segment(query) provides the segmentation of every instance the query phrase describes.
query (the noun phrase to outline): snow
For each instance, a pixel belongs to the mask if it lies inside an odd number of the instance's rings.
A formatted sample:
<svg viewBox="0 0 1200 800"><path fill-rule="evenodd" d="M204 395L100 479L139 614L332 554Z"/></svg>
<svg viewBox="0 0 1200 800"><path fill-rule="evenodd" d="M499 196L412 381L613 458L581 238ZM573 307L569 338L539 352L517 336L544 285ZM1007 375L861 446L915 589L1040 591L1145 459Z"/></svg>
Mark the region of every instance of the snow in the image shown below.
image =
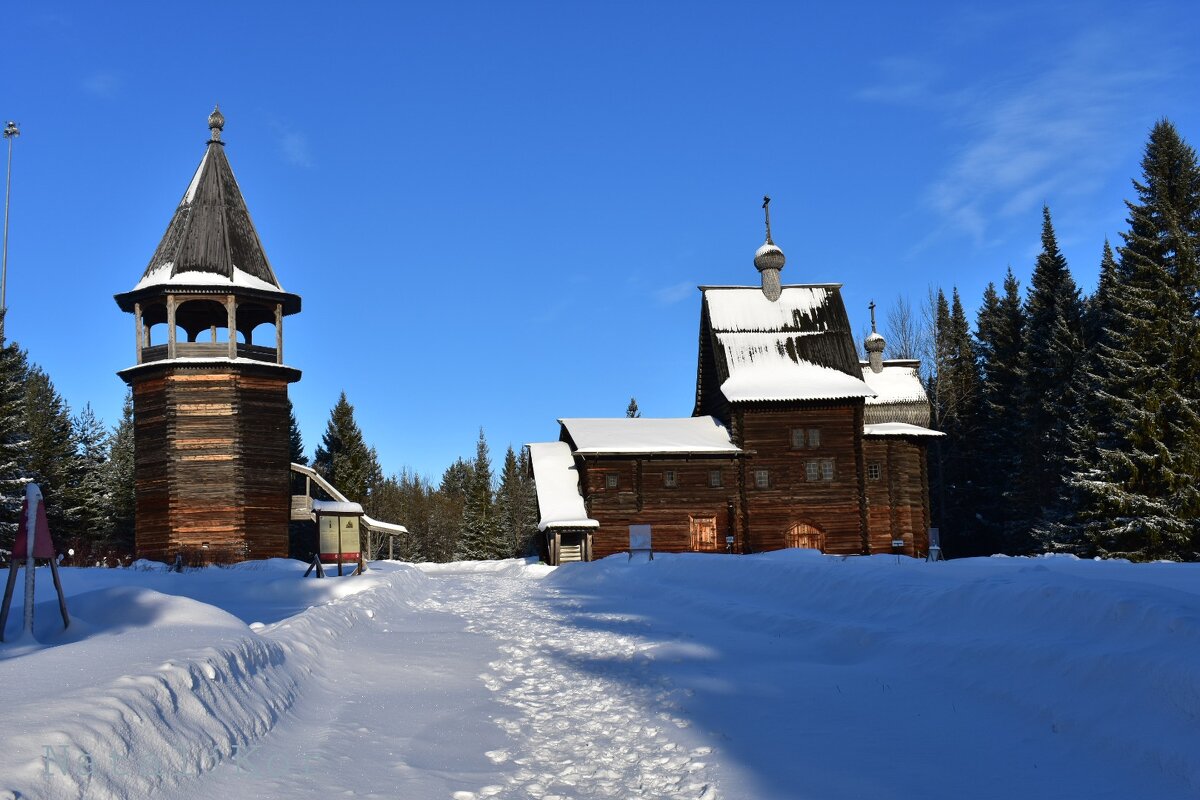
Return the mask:
<svg viewBox="0 0 1200 800"><path fill-rule="evenodd" d="M834 285L816 286L784 286L778 301L772 301L766 298L760 287L702 287L712 327L715 331L775 331L796 327L798 318L810 319L815 310L828 304Z"/></svg>
<svg viewBox="0 0 1200 800"><path fill-rule="evenodd" d="M589 518L580 491L578 473L569 446L563 442L528 444L541 518L538 525L540 531L555 527L586 528L598 528L599 522Z"/></svg>
<svg viewBox="0 0 1200 800"><path fill-rule="evenodd" d="M357 503L345 501L323 501L315 498L312 502L312 508L314 512L318 512L330 514L353 514L362 515L364 512L363 507Z"/></svg>
<svg viewBox="0 0 1200 800"><path fill-rule="evenodd" d="M206 165L210 148L206 148L201 161L195 172L182 201L180 205L190 205L193 201Z"/></svg>
<svg viewBox="0 0 1200 800"><path fill-rule="evenodd" d="M837 370L793 357L794 347L789 349L787 340L796 334L720 333L718 339L726 355L729 377L721 386L722 393L731 401L810 400L870 397L873 390L863 381Z"/></svg>
<svg viewBox="0 0 1200 800"><path fill-rule="evenodd" d="M908 436L937 437L944 436L944 433L911 424L894 422L864 425L864 434L868 436Z"/></svg>
<svg viewBox="0 0 1200 800"><path fill-rule="evenodd" d="M867 399L867 404L884 404L918 402L926 402L927 396L919 376L918 367L909 364L901 365L890 365L885 362L881 372L876 373L865 363L862 369L863 379L877 396Z"/></svg>
<svg viewBox="0 0 1200 800"><path fill-rule="evenodd" d="M737 453L742 452L730 439L728 430L711 416L681 418L568 418L558 420L571 437L577 453L586 454L621 453L671 453L684 454L717 453Z"/></svg>
<svg viewBox="0 0 1200 800"><path fill-rule="evenodd" d="M280 560L170 574L162 564L116 570L63 568L63 581L76 623L61 632L52 587L40 569L37 642L0 645L1 710L0 797L75 798L344 797L668 799L1062 797L1112 800L1195 797L1200 791L1200 752L1195 745L1200 702L1200 565L1078 560L1070 557L969 559L932 564L894 556L830 557L805 550L746 556L657 554L654 561L629 562L624 555L555 569L522 561L415 566L378 561L365 576L304 580L302 563Z"/></svg>
<svg viewBox="0 0 1200 800"><path fill-rule="evenodd" d="M772 243L765 243L757 249L755 253L756 260L760 256L768 252L778 252L782 253L781 249L776 245Z"/></svg>
<svg viewBox="0 0 1200 800"><path fill-rule="evenodd" d="M231 277L212 272L191 270L174 274L174 262L167 262L156 267L146 273L131 291L136 291L153 286L187 287L198 286L210 286L254 289L277 293L284 292L283 288L248 273L235 266Z"/></svg>

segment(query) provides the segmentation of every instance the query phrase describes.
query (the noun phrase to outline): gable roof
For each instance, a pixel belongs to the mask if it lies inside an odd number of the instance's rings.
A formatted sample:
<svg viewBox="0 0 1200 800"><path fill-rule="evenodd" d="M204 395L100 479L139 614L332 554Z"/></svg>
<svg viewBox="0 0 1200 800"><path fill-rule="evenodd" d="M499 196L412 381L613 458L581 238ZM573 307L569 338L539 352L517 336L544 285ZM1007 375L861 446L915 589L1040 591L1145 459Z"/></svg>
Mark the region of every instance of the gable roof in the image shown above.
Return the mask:
<svg viewBox="0 0 1200 800"><path fill-rule="evenodd" d="M569 446L565 442L528 443L540 516L538 527L541 532L549 528L594 528L600 526L597 521L588 517L583 498L580 493L579 478Z"/></svg>
<svg viewBox="0 0 1200 800"><path fill-rule="evenodd" d="M616 454L737 454L743 451L730 441L729 431L712 416L682 418L590 418L560 419L564 438L573 448L576 454L585 455Z"/></svg>
<svg viewBox="0 0 1200 800"><path fill-rule="evenodd" d="M862 379L858 358L838 283L783 286L779 299L771 302L758 286L734 287L702 286L701 344L697 385L697 413L720 413L729 402L834 400L870 397L875 393Z"/></svg>

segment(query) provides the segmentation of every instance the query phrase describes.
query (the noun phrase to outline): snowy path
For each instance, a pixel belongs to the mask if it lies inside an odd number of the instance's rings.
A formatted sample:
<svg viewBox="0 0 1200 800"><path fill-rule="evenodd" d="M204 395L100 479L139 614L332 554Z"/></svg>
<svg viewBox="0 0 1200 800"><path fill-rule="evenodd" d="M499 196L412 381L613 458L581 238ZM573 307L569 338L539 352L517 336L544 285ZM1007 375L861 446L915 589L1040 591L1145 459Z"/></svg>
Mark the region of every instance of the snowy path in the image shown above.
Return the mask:
<svg viewBox="0 0 1200 800"><path fill-rule="evenodd" d="M1136 565L1052 559L980 559L934 565L888 558L838 559L799 552L744 557L674 556L639 565L621 558L551 569L517 562L413 566L381 563L365 577L304 582L292 562L172 576L153 572L77 570L66 582L84 623L56 642L48 627L41 650L0 647L0 684L16 686L29 674L59 679L67 692L0 706L0 798L327 798L335 796L413 800L858 800L1062 798L1167 800L1200 796L1200 757L1196 753L1200 694L1200 565ZM78 768L43 780L39 755L46 743L117 760L87 777Z"/></svg>
<svg viewBox="0 0 1200 800"><path fill-rule="evenodd" d="M473 573L437 572L444 586L425 605L469 619L468 629L500 642L500 655L479 678L510 711L495 721L512 737L508 747L487 753L499 765L510 766L500 783L480 789L479 796L540 798L546 800L573 798L660 798L664 800L714 800L718 796L708 766L711 750L688 731L692 723L676 713L677 699L688 692L674 689L666 679L653 675L643 653L656 644L646 637L578 624L563 612L577 608L579 604L540 582ZM475 796L463 791L455 800L470 800ZM619 615L613 615L604 621L623 621Z"/></svg>

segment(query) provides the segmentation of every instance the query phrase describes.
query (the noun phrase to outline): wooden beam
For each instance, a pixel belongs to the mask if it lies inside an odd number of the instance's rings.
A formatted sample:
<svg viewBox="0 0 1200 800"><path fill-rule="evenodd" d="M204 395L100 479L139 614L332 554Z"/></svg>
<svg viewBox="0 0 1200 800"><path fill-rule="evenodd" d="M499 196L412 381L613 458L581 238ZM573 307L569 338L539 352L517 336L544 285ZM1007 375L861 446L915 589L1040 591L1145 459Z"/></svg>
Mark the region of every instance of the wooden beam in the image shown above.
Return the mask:
<svg viewBox="0 0 1200 800"><path fill-rule="evenodd" d="M228 332L229 336L228 347L228 357L235 360L237 356L236 300L235 295L228 295L226 300Z"/></svg>
<svg viewBox="0 0 1200 800"><path fill-rule="evenodd" d="M277 303L275 307L276 346L276 363L282 365L283 363L283 324L282 303Z"/></svg>
<svg viewBox="0 0 1200 800"><path fill-rule="evenodd" d="M167 299L168 350L167 355L170 360L176 358L176 299L174 295L168 294Z"/></svg>
<svg viewBox="0 0 1200 800"><path fill-rule="evenodd" d="M144 330L141 304L136 302L134 306L135 324L136 352L136 364L143 364Z"/></svg>

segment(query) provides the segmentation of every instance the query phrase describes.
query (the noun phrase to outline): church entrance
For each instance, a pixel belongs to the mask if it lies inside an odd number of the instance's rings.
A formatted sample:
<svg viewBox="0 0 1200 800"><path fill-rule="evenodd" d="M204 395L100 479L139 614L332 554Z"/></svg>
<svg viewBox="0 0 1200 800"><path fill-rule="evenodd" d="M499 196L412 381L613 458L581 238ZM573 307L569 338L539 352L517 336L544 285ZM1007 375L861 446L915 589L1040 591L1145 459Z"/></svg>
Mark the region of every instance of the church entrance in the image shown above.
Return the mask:
<svg viewBox="0 0 1200 800"><path fill-rule="evenodd" d="M807 523L795 523L788 530L785 537L786 547L791 548L814 549L820 551L824 550L824 533L818 528Z"/></svg>

